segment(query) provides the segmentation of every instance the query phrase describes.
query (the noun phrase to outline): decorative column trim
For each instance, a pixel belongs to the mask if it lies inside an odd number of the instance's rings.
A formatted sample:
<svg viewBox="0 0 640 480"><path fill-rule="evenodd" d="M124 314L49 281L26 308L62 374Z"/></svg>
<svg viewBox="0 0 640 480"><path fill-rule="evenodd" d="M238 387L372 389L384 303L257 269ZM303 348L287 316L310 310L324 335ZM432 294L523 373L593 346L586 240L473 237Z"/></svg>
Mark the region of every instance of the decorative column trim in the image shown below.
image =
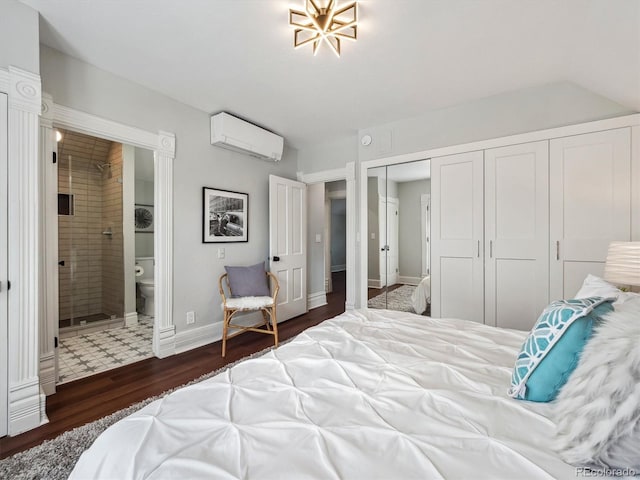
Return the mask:
<svg viewBox="0 0 640 480"><path fill-rule="evenodd" d="M347 239L346 258L346 294L345 309L352 310L356 308L356 261L358 248L357 247L358 240L357 235L357 214L356 209L357 205L356 192L356 185L355 162L348 162L345 169L346 181L346 235Z"/></svg>
<svg viewBox="0 0 640 480"><path fill-rule="evenodd" d="M154 206L156 221L154 244L154 256L156 260L155 282L156 296L156 321L154 325L153 342L153 351L156 356L162 358L175 354L175 326L172 320L173 305L172 296L169 292L173 292L173 161L175 157L175 136L171 133L160 131L158 135L158 143L155 148L154 189ZM167 293L163 295L158 295L158 291ZM158 268L159 264L164 265L162 269Z"/></svg>
<svg viewBox="0 0 640 480"><path fill-rule="evenodd" d="M8 217L11 252L8 263L9 279L13 284L9 296L8 354L9 386L8 411L9 420L8 434L15 435L41 425L41 406L39 372L39 363L40 269L39 249L40 245L40 172L38 155L39 135L39 115L42 108L40 76L9 66L8 113L8 184L9 206Z"/></svg>
<svg viewBox="0 0 640 480"><path fill-rule="evenodd" d="M41 229L40 233L42 240L47 239L46 247L42 248L40 270L41 274L40 289L41 293L40 324L40 336L39 341L40 349L39 368L40 384L45 395L50 395L56 392L57 370L57 362L54 339L57 335L58 329L58 270L57 201L57 164L53 164L52 154L55 150L55 135L53 129L53 100L50 95L43 93L40 121L40 141L39 156L42 173L39 180L41 196L39 204L43 220L40 224Z"/></svg>

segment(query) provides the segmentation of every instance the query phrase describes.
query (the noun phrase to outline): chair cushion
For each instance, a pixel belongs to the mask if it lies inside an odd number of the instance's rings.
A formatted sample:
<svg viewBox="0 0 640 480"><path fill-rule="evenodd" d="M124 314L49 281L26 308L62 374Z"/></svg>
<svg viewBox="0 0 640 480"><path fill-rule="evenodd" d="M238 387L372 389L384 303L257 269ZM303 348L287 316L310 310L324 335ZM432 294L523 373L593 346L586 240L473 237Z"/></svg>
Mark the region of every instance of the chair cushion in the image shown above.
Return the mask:
<svg viewBox="0 0 640 480"><path fill-rule="evenodd" d="M231 292L231 296L235 298L240 297L254 297L269 296L270 292L266 272L264 267L264 263L260 263L247 267L227 266L224 267L228 275L229 284Z"/></svg>
<svg viewBox="0 0 640 480"><path fill-rule="evenodd" d="M241 310L254 310L273 305L273 298L269 296L248 296L250 297L233 298L227 299L226 304L227 308L231 308Z"/></svg>

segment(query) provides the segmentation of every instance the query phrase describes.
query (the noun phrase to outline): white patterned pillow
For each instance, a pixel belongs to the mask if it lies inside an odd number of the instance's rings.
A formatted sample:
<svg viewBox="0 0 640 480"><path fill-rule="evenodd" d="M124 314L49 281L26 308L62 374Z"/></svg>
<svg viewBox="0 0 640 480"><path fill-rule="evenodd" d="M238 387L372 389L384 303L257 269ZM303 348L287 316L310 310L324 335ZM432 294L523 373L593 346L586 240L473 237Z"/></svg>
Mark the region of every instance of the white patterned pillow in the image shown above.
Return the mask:
<svg viewBox="0 0 640 480"><path fill-rule="evenodd" d="M579 364L558 395L554 412L557 422L556 448L564 459L571 464L598 468L631 469L640 472L640 314L629 311L616 311L605 315L602 323L596 328L593 336L584 349Z"/></svg>
<svg viewBox="0 0 640 480"><path fill-rule="evenodd" d="M541 402L552 401L577 365L580 353L591 336L593 327L601 315L611 310L611 298L594 297L590 298L554 301L542 313L525 341L517 358L512 377L509 395L517 399Z"/></svg>

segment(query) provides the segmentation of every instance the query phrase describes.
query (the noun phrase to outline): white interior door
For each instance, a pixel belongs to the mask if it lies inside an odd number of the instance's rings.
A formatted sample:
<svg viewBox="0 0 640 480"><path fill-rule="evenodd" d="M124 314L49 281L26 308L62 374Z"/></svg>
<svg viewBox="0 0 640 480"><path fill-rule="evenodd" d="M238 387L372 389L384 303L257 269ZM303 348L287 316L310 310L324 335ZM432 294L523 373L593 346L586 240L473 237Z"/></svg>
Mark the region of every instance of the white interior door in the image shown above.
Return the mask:
<svg viewBox="0 0 640 480"><path fill-rule="evenodd" d="M278 322L284 321L307 312L307 265L306 184L299 182L271 175L269 179L269 193L270 197L269 210L270 247L270 269L278 278L280 286L277 308Z"/></svg>
<svg viewBox="0 0 640 480"><path fill-rule="evenodd" d="M550 272L550 300L574 297L587 274L603 275L608 245L613 240L627 241L631 239L631 133L629 128L618 129L551 140L550 148L550 247L551 251Z"/></svg>
<svg viewBox="0 0 640 480"><path fill-rule="evenodd" d="M547 141L531 143L485 150L485 323L500 327L530 330L541 312L549 301L549 264L548 260L549 208L548 174L549 162L549 150Z"/></svg>
<svg viewBox="0 0 640 480"><path fill-rule="evenodd" d="M431 228L432 316L436 318L449 317L484 322L483 251L483 152L477 151L432 159L431 167L432 177L431 189L432 223Z"/></svg>
<svg viewBox="0 0 640 480"><path fill-rule="evenodd" d="M0 437L7 435L8 427L8 298L7 261L8 257L7 232L7 211L8 207L7 186L7 146L8 125L7 94L0 94Z"/></svg>

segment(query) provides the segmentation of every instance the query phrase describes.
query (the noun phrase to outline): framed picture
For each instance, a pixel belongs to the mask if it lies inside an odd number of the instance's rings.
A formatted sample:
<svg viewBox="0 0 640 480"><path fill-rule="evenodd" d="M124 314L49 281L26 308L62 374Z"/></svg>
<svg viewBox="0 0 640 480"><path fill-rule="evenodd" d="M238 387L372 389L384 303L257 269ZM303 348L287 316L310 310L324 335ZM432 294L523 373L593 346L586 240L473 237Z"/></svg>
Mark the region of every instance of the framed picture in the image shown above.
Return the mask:
<svg viewBox="0 0 640 480"><path fill-rule="evenodd" d="M248 194L211 188L203 186L203 243L248 242Z"/></svg>
<svg viewBox="0 0 640 480"><path fill-rule="evenodd" d="M134 221L135 219L135 232L153 233L154 229L154 209L153 205L135 204Z"/></svg>

